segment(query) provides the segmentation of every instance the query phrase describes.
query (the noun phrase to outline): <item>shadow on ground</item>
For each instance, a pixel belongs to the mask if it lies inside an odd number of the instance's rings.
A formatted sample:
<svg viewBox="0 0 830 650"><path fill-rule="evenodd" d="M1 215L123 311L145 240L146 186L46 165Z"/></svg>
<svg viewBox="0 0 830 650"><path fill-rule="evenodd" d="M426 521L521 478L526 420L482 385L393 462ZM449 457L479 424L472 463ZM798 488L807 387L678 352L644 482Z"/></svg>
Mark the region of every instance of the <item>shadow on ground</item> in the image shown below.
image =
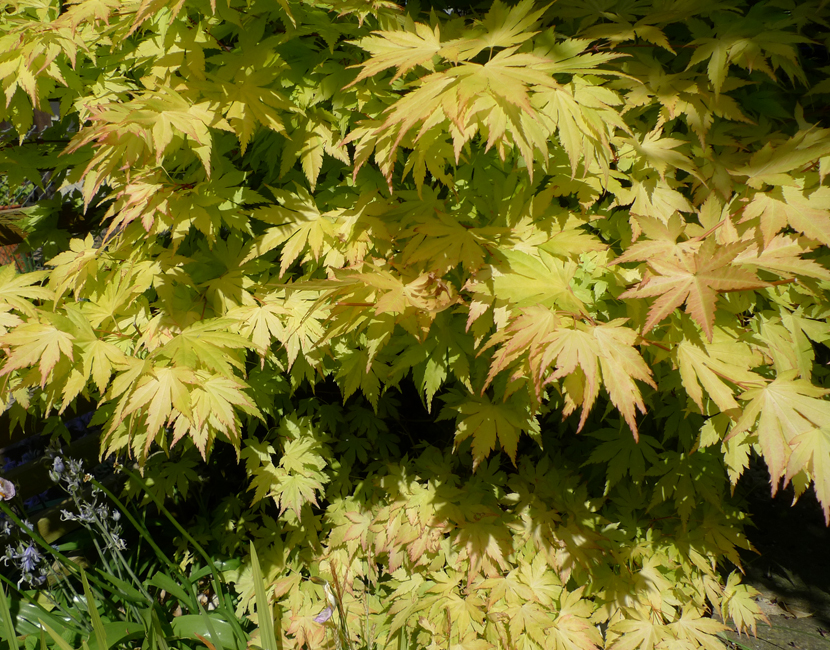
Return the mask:
<svg viewBox="0 0 830 650"><path fill-rule="evenodd" d="M793 491L791 487L771 498L767 470L761 463L759 467L752 467L741 481L738 490L746 500L756 527L748 530L748 537L759 553L744 553L745 580L760 592L759 604L771 623L758 625L758 638L729 634L735 648L757 650L830 650L830 530L826 527L821 509L811 489L793 506Z"/></svg>

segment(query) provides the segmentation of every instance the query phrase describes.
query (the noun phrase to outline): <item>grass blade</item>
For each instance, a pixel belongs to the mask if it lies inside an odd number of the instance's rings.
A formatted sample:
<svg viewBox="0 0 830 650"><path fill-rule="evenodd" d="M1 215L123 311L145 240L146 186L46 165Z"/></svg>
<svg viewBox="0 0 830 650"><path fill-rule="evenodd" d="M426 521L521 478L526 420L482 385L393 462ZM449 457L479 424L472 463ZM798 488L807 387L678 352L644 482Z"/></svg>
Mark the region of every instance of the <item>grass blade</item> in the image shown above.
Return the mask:
<svg viewBox="0 0 830 650"><path fill-rule="evenodd" d="M0 628L0 632L8 644L11 650L18 650L19 644L12 620L7 598L4 586L0 585L0 613L3 619L2 628Z"/></svg>
<svg viewBox="0 0 830 650"><path fill-rule="evenodd" d="M85 570L81 569L81 577L88 610L99 650L109 650L106 634L104 630L102 622L98 613L96 604L86 576Z"/></svg>
<svg viewBox="0 0 830 650"><path fill-rule="evenodd" d="M251 542L250 547L257 616L259 625L260 635L263 650L279 650L275 635L272 614L272 609L267 598L265 584L261 569L253 542Z"/></svg>
<svg viewBox="0 0 830 650"><path fill-rule="evenodd" d="M62 650L74 650L69 643L54 631L49 625L42 621L41 620L41 625L46 631L52 639L58 646Z"/></svg>

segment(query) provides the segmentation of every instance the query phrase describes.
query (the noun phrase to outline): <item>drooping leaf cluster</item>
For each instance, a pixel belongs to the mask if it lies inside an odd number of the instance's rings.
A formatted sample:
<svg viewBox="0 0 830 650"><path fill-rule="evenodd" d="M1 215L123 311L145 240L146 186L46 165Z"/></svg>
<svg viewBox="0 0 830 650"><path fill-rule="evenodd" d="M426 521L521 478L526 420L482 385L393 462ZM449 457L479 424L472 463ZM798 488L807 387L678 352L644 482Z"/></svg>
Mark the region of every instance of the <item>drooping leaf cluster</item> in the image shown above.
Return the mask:
<svg viewBox="0 0 830 650"><path fill-rule="evenodd" d="M94 401L105 453L125 452L144 464L152 450L195 447L205 460L229 445L243 463L273 587L293 643L314 646L325 632L313 619L323 594L285 569L348 567L349 612L367 614L363 642L397 643L403 633L426 645L486 648L717 647L717 624L700 616L713 608L743 629L758 615L745 587L719 578L717 563L745 545L740 515L725 501L755 452L767 462L773 491L792 481L798 495L812 487L830 519L830 411L826 373L830 276L830 130L825 121L829 8L818 0L589 2L565 0L546 6L527 0L447 11L375 0L143 0L134 2L19 0L0 15L0 118L12 126L3 133L0 168L11 182L57 187L53 197L23 211L28 245L45 258L45 270L19 275L11 265L0 271L0 395L15 423ZM417 432L401 443L406 416L394 417L387 401L415 389L432 431L450 423L450 437ZM337 399L325 400L314 390L337 385Z"/></svg>

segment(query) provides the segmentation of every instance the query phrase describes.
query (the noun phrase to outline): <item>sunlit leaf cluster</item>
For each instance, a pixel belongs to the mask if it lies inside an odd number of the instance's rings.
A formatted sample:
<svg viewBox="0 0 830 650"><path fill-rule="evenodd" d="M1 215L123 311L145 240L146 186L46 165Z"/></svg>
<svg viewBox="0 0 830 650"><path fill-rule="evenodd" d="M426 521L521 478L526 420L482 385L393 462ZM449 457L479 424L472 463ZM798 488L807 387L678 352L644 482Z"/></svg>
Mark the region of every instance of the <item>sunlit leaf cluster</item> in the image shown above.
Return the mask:
<svg viewBox="0 0 830 650"><path fill-rule="evenodd" d="M2 134L0 169L12 183L52 184L54 195L20 212L27 246L44 260L44 270L20 275L11 265L0 270L0 397L15 425L93 403L104 454L121 453L144 465L169 452L171 473L184 455L234 454L247 475L247 494L230 496L217 520L226 552L244 551L253 535L288 648L336 643L329 626L315 620L327 598L308 573L343 579L350 629L361 646L545 650L722 647L712 612L744 631L761 615L736 573L745 521L729 495L754 456L766 462L773 492L792 482L797 496L812 489L830 522L830 410L827 353L830 276L830 129L826 125L830 7L820 1L571 0L401 7L383 0L74 0L13 0L0 15L0 119L11 125ZM254 595L249 565L236 579L244 613ZM188 490L184 475L156 483L159 491Z"/></svg>

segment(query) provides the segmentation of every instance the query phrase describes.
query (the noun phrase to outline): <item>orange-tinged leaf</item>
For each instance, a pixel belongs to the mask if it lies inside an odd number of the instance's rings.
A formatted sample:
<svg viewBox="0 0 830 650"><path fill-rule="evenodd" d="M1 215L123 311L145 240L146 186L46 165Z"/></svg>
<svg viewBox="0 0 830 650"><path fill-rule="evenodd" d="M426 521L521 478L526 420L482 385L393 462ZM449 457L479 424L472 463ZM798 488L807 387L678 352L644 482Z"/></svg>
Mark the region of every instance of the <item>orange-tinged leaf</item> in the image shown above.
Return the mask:
<svg viewBox="0 0 830 650"><path fill-rule="evenodd" d="M648 263L653 273L645 278L640 285L621 294L621 298L648 297L659 297L652 305L643 329L646 333L685 302L687 312L700 326L710 341L712 340L717 296L718 292L744 290L764 287L767 283L760 280L752 273L732 264L735 257L745 248L747 244L740 244L717 246L715 240L710 238L706 240L696 253L672 259L652 259Z"/></svg>

